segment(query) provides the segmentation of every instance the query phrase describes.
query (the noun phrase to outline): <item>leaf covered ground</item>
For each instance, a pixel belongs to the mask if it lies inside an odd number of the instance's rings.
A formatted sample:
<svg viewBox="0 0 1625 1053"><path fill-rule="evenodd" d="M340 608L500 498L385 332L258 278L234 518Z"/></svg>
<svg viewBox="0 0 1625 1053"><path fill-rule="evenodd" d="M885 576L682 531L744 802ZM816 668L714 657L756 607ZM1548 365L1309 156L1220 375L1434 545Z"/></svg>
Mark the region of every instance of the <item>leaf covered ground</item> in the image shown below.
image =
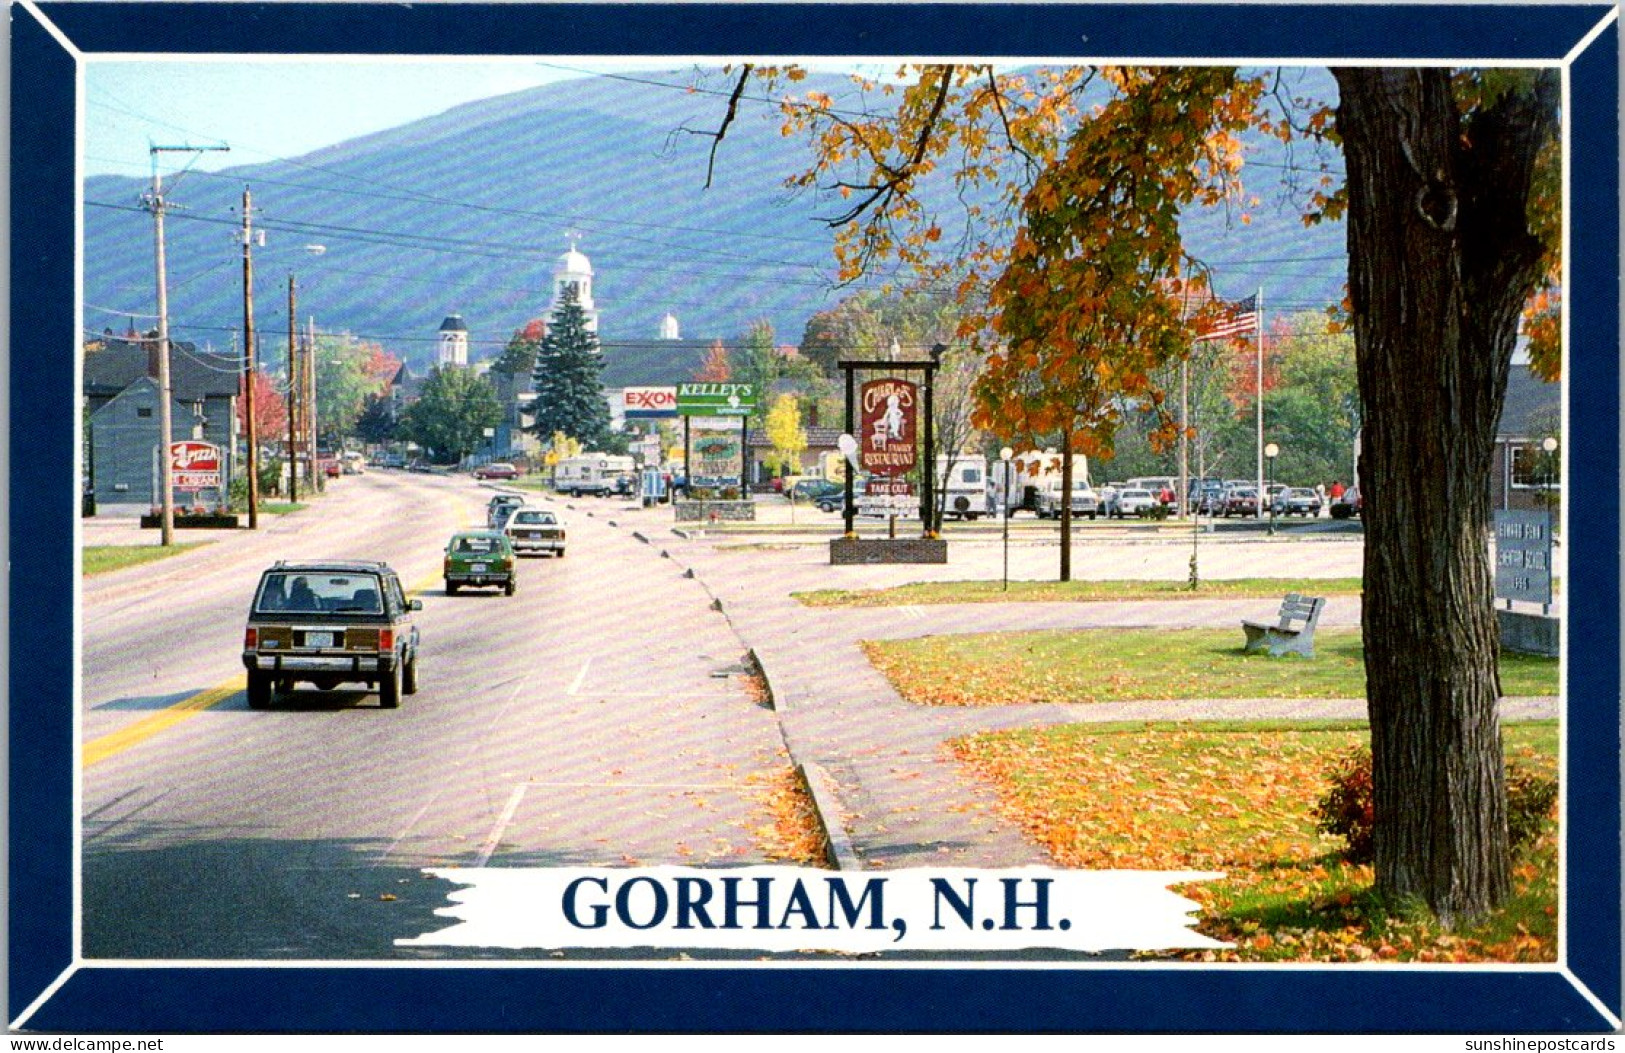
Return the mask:
<svg viewBox="0 0 1625 1053"><path fill-rule="evenodd" d="M1489 918L1453 932L1443 931L1422 908L1386 908L1372 890L1372 868L1341 862L1341 838L1316 833L1312 807L1329 786L1329 773L1340 755L1369 738L1363 723L1281 724L1215 722L1077 725L974 735L949 744L953 754L995 790L1002 811L1050 853L1058 865L1092 869L1189 869L1221 871L1226 877L1177 889L1201 905L1197 931L1233 945L1230 950L1176 953L1174 957L1200 961L1289 961L1548 962L1556 960L1557 855L1555 818L1514 861L1514 898ZM1542 721L1504 727L1505 755L1527 769L1556 776L1557 723Z"/></svg>
<svg viewBox="0 0 1625 1053"><path fill-rule="evenodd" d="M1363 647L1358 629L1319 629L1315 636L1315 659L1242 653L1242 632L1237 629L1054 630L938 636L862 643L866 654L906 700L922 704L964 706L1046 703L1084 703L1170 699L1279 698L1362 698L1366 695ZM1503 694L1514 697L1556 695L1558 688L1557 659L1506 653L1500 658Z"/></svg>

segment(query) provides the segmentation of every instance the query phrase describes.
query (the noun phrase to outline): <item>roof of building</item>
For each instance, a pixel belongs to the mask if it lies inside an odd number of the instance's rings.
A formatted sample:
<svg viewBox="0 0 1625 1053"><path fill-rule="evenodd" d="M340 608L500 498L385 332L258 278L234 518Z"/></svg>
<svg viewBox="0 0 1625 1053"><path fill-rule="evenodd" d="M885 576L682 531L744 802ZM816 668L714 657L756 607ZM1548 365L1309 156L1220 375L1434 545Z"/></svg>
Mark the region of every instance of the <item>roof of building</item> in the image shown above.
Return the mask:
<svg viewBox="0 0 1625 1053"><path fill-rule="evenodd" d="M445 318L439 328L441 332L452 331L458 331L467 332L467 327L460 314L453 313Z"/></svg>
<svg viewBox="0 0 1625 1053"><path fill-rule="evenodd" d="M170 345L171 392L175 401L190 402L211 397L231 397L238 394L242 364L238 356L199 351L193 343L171 340ZM141 378L149 375L149 349L152 339L107 336L85 347L83 394L91 397L116 395Z"/></svg>
<svg viewBox="0 0 1625 1053"><path fill-rule="evenodd" d="M679 340L604 341L600 345L602 363L601 380L605 388L612 389L639 386L667 386L693 381L702 370L715 340Z"/></svg>
<svg viewBox="0 0 1625 1053"><path fill-rule="evenodd" d="M1497 435L1504 438L1529 438L1550 433L1559 427L1561 409L1561 383L1547 382L1534 375L1525 365L1514 363L1510 370L1504 405Z"/></svg>
<svg viewBox="0 0 1625 1053"><path fill-rule="evenodd" d="M818 426L807 426L803 429L807 438L807 450L835 449L841 432L838 428ZM748 446L753 449L772 448L773 442L760 428L751 432L748 439Z"/></svg>

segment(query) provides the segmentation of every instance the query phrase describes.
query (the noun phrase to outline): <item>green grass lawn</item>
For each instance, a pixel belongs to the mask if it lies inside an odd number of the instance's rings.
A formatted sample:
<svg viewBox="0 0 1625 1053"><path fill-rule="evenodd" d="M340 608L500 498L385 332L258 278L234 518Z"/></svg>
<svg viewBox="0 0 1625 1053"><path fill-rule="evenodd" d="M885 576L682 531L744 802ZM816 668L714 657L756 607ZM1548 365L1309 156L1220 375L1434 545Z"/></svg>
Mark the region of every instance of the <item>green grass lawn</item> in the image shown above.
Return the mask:
<svg viewBox="0 0 1625 1053"><path fill-rule="evenodd" d="M1176 953L1192 960L1293 961L1554 961L1556 956L1556 819L1548 818L1540 837L1513 860L1513 896L1490 916L1449 933L1419 906L1384 904L1372 890L1372 869L1342 860L1343 839L1316 831L1313 807L1329 786L1329 772L1341 756L1370 738L1363 723L1303 721L1080 724L973 735L950 743L951 752L995 792L1001 812L1047 851L1057 865L1080 868L1219 871L1225 876L1176 889L1200 904L1197 931L1233 945L1229 950ZM1503 726L1504 755L1522 770L1557 777L1558 722L1538 721Z"/></svg>
<svg viewBox="0 0 1625 1053"><path fill-rule="evenodd" d="M1315 596L1359 594L1362 590L1361 578L1303 579L1247 578L1203 581L1197 590L1191 590L1185 581L1011 581L1007 591L1001 581L922 582L882 589L856 590L816 590L793 594L808 607L875 607L923 604L966 603L1097 601L1247 597L1280 597L1292 592Z"/></svg>
<svg viewBox="0 0 1625 1053"><path fill-rule="evenodd" d="M173 544L167 547L156 545L128 546L85 546L81 551L83 576L93 576L163 559L213 542L199 541Z"/></svg>
<svg viewBox="0 0 1625 1053"><path fill-rule="evenodd" d="M289 514L302 511L309 507L305 502L260 502L259 511L266 514L279 515Z"/></svg>
<svg viewBox="0 0 1625 1053"><path fill-rule="evenodd" d="M1364 698L1363 646L1358 629L1319 629L1315 636L1315 659L1243 654L1240 624L1233 630L1064 630L936 636L914 639L864 642L865 653L908 701L935 705L991 705L1025 703L1076 703L1203 698ZM1504 693L1511 696L1554 695L1558 689L1558 660L1508 653L1501 656L1501 680Z"/></svg>

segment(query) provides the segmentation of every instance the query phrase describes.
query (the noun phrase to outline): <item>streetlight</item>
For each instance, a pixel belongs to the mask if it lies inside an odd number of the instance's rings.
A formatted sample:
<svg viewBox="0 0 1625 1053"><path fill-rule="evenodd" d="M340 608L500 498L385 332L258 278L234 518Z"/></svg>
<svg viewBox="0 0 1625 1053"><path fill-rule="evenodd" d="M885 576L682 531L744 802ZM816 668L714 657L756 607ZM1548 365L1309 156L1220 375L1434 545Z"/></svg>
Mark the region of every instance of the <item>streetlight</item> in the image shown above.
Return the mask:
<svg viewBox="0 0 1625 1053"><path fill-rule="evenodd" d="M1545 455L1543 459L1543 468L1545 500L1548 516L1550 516L1552 499L1551 492L1554 473L1553 456L1558 446L1558 440L1552 436L1546 436L1541 442L1541 448Z"/></svg>
<svg viewBox="0 0 1625 1053"><path fill-rule="evenodd" d="M1279 446L1272 441L1263 448L1268 467L1267 482L1263 498L1269 502L1269 524L1267 534L1272 537L1275 533L1275 519L1274 502L1270 492L1273 486L1273 463L1279 452Z"/></svg>
<svg viewBox="0 0 1625 1053"><path fill-rule="evenodd" d="M1003 468L1003 483L1001 496L1003 527L1003 591L1008 591L1008 554L1011 482L1011 463L1014 451L1010 446L1004 446L999 453Z"/></svg>

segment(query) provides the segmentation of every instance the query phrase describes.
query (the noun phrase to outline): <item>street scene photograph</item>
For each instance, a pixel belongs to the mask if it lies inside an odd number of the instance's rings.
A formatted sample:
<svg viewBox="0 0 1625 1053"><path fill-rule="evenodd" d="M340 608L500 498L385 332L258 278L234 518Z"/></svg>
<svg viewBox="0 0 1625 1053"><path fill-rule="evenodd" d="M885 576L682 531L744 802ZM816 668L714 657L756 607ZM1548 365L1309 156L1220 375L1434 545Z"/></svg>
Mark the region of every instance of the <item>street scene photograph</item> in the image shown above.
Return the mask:
<svg viewBox="0 0 1625 1053"><path fill-rule="evenodd" d="M386 964L1145 968L1528 969L1570 976L1568 691L1570 560L1570 442L1568 86L1561 63L1239 65L901 58L326 57L92 55L80 73L75 961L96 965Z"/></svg>

